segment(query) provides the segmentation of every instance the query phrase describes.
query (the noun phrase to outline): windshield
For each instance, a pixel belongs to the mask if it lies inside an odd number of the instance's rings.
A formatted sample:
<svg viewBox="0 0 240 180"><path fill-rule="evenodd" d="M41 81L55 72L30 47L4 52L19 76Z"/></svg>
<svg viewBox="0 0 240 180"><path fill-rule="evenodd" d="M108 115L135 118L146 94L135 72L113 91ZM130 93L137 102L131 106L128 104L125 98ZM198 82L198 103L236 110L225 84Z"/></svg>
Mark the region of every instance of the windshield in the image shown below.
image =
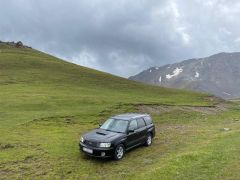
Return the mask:
<svg viewBox="0 0 240 180"><path fill-rule="evenodd" d="M108 120L104 122L104 124L99 128L102 129L115 132L125 133L128 125L128 121L124 120L116 119L108 119Z"/></svg>

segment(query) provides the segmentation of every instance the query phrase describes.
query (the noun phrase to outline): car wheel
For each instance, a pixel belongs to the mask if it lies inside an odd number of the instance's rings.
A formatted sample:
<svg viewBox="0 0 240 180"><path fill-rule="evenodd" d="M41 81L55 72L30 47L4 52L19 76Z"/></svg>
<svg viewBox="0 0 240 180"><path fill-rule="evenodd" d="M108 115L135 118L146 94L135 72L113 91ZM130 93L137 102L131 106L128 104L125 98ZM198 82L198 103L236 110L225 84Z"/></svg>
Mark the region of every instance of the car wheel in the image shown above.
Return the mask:
<svg viewBox="0 0 240 180"><path fill-rule="evenodd" d="M122 159L125 153L125 149L123 145L121 144L119 144L115 149L114 155L114 159L117 160L118 160Z"/></svg>
<svg viewBox="0 0 240 180"><path fill-rule="evenodd" d="M149 132L149 134L147 134L147 136L145 144L146 146L150 146L152 143L152 136Z"/></svg>

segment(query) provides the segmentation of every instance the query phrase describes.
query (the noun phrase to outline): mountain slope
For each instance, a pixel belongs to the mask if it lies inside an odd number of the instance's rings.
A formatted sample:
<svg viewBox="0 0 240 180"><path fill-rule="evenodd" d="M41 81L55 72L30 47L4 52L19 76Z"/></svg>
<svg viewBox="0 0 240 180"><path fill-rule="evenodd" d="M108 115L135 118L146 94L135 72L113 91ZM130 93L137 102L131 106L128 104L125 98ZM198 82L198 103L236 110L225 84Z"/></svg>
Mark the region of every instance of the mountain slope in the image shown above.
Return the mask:
<svg viewBox="0 0 240 180"><path fill-rule="evenodd" d="M240 143L239 138L239 124L237 120L240 119L239 107L219 100L209 95L142 84L69 63L27 47L0 43L0 163L0 179L140 179L174 179L186 177L192 179L197 176L201 179L215 179L227 177L234 179L238 176ZM138 112L149 113L153 116L156 127L156 137L152 146L148 148L138 148L126 154L125 158L120 162L108 160L99 160L87 157L79 153L78 144L80 135L89 130L95 128L104 120L112 115L124 112ZM228 132L223 132L218 129L226 126L232 130Z"/></svg>
<svg viewBox="0 0 240 180"><path fill-rule="evenodd" d="M211 93L222 98L231 99L240 97L240 53L221 53L209 57L198 59L194 59L183 61L179 63L168 65L162 67L156 68L151 68L135 76L130 77L130 79L137 81L169 87L184 89L189 89L198 91L203 92Z"/></svg>

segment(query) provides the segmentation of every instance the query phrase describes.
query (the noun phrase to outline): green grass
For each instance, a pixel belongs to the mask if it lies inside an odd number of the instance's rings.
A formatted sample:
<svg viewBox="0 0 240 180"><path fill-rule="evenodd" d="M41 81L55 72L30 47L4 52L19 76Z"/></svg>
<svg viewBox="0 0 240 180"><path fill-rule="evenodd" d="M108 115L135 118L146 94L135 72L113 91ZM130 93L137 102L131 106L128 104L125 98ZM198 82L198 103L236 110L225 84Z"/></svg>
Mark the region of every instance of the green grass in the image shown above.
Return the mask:
<svg viewBox="0 0 240 180"><path fill-rule="evenodd" d="M29 49L17 49L1 44L0 49L0 165L0 179L104 179L133 179L240 179L240 167L239 162L240 158L240 102L228 103L228 109L217 114L175 109L159 113L152 112L156 126L156 137L152 146L148 148L137 148L129 152L122 161L118 162L110 160L100 160L84 156L79 152L78 143L80 135L97 126L109 116L119 113L140 111L136 106L140 104L159 105L188 106L213 106L222 102L208 95L186 91L170 89L146 85L142 84L90 69L74 65L37 51ZM225 127L230 128L230 131L220 131Z"/></svg>

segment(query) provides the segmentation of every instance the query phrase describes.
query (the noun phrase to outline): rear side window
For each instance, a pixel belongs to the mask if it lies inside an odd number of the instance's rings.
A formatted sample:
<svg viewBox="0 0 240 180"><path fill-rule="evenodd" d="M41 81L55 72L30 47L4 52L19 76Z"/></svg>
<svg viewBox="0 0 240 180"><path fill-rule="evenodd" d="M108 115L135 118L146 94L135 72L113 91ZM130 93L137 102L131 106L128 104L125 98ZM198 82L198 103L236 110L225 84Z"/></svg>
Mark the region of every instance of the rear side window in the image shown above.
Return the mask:
<svg viewBox="0 0 240 180"><path fill-rule="evenodd" d="M152 120L150 116L146 116L145 118L144 116L144 119L147 125L148 125L152 124Z"/></svg>
<svg viewBox="0 0 240 180"><path fill-rule="evenodd" d="M133 130L137 129L137 121L136 120L132 120L130 123L129 128L129 130Z"/></svg>
<svg viewBox="0 0 240 180"><path fill-rule="evenodd" d="M143 119L142 118L138 118L140 119L137 119L138 128L141 128L145 126L145 123Z"/></svg>

